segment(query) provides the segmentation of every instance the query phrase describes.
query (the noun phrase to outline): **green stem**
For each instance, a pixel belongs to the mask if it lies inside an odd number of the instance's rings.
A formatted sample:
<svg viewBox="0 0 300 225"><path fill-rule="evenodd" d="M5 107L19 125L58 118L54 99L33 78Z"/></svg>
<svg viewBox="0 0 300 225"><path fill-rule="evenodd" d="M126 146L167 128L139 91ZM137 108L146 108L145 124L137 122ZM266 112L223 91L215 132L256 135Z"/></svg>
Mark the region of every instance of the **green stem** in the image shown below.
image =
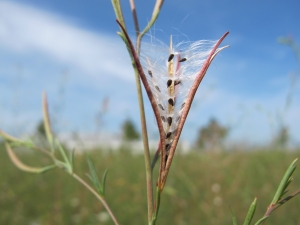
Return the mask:
<svg viewBox="0 0 300 225"><path fill-rule="evenodd" d="M118 221L117 220L112 212L105 199L101 196L90 186L82 179L76 174L73 173L72 176L79 182L89 190L103 205L109 214L113 221L115 225L119 225Z"/></svg>
<svg viewBox="0 0 300 225"><path fill-rule="evenodd" d="M148 221L150 222L152 218L153 210L153 190L152 185L153 187L152 180L152 176L151 161L150 156L148 139L146 121L144 107L142 92L140 78L138 73L136 69L135 70L136 85L138 96L139 108L140 114L140 118L142 130L142 134L144 149L144 154L145 164L146 174L147 192L148 212Z"/></svg>
<svg viewBox="0 0 300 225"><path fill-rule="evenodd" d="M147 130L145 114L143 99L141 83L140 78L140 76L133 60L133 66L135 73L136 86L138 98L141 125L142 129L142 134L144 149L145 168L146 172L147 197L148 213L148 222L150 223L152 219L153 211L153 187L151 163L149 147ZM134 0L130 0L130 4L136 31L137 40L141 40L138 38L140 37L139 33L140 33L135 5ZM136 49L140 49L140 43L141 42L137 41L136 45ZM138 50L138 54L139 56L139 52Z"/></svg>
<svg viewBox="0 0 300 225"><path fill-rule="evenodd" d="M152 220L149 224L150 225L155 225L157 218L159 210L160 202L160 198L161 192L159 188L160 187L157 187L156 194L156 201L155 206L156 204L155 209L155 211L153 215Z"/></svg>

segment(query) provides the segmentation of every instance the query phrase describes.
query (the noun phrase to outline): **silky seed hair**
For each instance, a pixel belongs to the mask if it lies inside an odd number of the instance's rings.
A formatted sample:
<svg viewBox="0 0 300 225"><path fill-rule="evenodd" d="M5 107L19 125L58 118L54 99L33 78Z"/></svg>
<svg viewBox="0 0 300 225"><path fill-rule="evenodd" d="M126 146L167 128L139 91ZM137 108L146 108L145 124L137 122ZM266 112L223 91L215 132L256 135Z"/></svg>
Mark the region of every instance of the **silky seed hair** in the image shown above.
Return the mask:
<svg viewBox="0 0 300 225"><path fill-rule="evenodd" d="M191 87L198 73L217 41L210 41L202 40L194 42L189 41L185 42L181 42L174 46L172 42L172 36L170 39L170 45L168 46L151 36L151 43L142 43L140 60L146 75L147 75L147 80L151 89L159 110L165 134L166 152L168 157L169 150L173 140L185 106L185 102Z"/></svg>

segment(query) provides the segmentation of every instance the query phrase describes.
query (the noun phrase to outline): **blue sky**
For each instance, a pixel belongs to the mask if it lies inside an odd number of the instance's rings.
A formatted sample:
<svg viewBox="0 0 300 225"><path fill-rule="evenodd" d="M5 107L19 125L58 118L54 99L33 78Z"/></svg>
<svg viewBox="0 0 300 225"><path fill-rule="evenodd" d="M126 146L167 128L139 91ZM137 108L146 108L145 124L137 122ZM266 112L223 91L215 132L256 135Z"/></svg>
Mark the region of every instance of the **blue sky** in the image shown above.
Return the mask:
<svg viewBox="0 0 300 225"><path fill-rule="evenodd" d="M18 135L31 132L41 118L41 92L47 91L51 112L56 130L63 133L72 131L91 132L101 131L118 134L122 123L128 117L138 125L139 117L133 72L127 52L121 40L116 34L118 28L110 1L96 0L85 1L73 0L35 0L11 1L1 0L0 5L0 128ZM299 14L300 2L295 0L287 2L282 0L272 1L234 1L230 0L220 1L177 0L171 1L166 0L155 26L150 34L167 43L170 35L177 35L178 40L187 38L192 41L203 39L217 40L227 31L231 32L222 44L231 46L215 58L196 96L182 135L183 140L194 141L199 128L207 123L213 116L222 124L231 128L229 141L244 142L251 144L267 144L275 135L281 120L290 128L292 143L299 144L300 110L299 66L291 48L278 43L277 39L282 36L290 36L300 44ZM145 26L150 19L155 1L135 1L141 29ZM129 1L121 1L128 31L134 38L134 29L129 5ZM154 118L146 98L146 108L150 138L158 137ZM292 101L287 110L283 110L290 87L290 77L293 74L298 77L293 94ZM95 123L95 119L105 98L110 102L99 129Z"/></svg>

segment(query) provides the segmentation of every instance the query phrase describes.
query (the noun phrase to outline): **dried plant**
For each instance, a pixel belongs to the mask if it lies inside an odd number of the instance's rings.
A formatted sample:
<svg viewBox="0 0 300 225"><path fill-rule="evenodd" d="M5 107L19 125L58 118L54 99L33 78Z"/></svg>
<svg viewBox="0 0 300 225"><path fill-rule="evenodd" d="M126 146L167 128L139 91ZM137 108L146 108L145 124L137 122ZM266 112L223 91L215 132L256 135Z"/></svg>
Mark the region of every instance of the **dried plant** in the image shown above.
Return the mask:
<svg viewBox="0 0 300 225"><path fill-rule="evenodd" d="M132 61L135 73L137 92L139 102L143 141L144 145L145 168L147 180L148 224L152 225L156 223L160 206L160 201L180 136L192 103L197 90L212 61L219 52L229 46L219 47L221 43L228 34L227 31L218 41L207 41L183 42L173 46L171 37L169 48L160 42L148 51L140 55L141 40L158 18L163 1L157 0L153 12L151 20L141 33L140 33L134 0L130 1L137 37L136 46L132 43L127 32L119 0L112 0L113 5L121 32L118 33L125 43ZM74 150L69 156L64 148L57 139L53 136L48 109L46 94L43 94L43 103L44 128L48 143L48 149L38 147L30 140L21 140L0 131L0 135L5 139L7 151L12 162L23 171L34 173L41 173L57 167L62 169L84 186L104 205L115 225L119 224L105 199L105 185L107 169L103 174L101 183L91 158L88 155L87 160L90 171L89 177L93 184L94 188L85 181L74 172ZM157 151L151 163L148 140L141 83L142 81L155 116L160 138ZM273 211L298 194L300 189L287 197L283 197L287 192L287 188L292 180L292 175L296 167L297 158L287 170L270 205L265 214L255 225L263 224ZM44 154L52 160L53 164L39 168L26 165L17 157L12 148L20 146L31 148ZM154 204L153 189L153 169L156 162L160 157L160 165L158 179L156 183L156 195ZM257 202L256 197L248 210L244 225L250 225L254 214ZM238 224L233 210L231 210L234 225Z"/></svg>

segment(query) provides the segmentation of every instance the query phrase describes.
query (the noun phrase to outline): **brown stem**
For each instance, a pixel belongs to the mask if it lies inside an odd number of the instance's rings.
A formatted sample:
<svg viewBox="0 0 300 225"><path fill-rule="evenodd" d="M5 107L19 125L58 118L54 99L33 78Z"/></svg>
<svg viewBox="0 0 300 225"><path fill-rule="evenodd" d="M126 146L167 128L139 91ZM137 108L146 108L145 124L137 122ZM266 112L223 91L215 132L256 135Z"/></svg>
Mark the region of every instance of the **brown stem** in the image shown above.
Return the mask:
<svg viewBox="0 0 300 225"><path fill-rule="evenodd" d="M273 211L291 199L300 193L300 189L299 189L293 193L285 198L281 200L276 204L270 204L267 209L266 214L265 212L264 217L269 217ZM265 221L264 221L260 224L263 225Z"/></svg>
<svg viewBox="0 0 300 225"><path fill-rule="evenodd" d="M135 5L134 0L130 0L130 5L132 13L135 26L136 36L137 38L139 34L139 26L137 16Z"/></svg>

